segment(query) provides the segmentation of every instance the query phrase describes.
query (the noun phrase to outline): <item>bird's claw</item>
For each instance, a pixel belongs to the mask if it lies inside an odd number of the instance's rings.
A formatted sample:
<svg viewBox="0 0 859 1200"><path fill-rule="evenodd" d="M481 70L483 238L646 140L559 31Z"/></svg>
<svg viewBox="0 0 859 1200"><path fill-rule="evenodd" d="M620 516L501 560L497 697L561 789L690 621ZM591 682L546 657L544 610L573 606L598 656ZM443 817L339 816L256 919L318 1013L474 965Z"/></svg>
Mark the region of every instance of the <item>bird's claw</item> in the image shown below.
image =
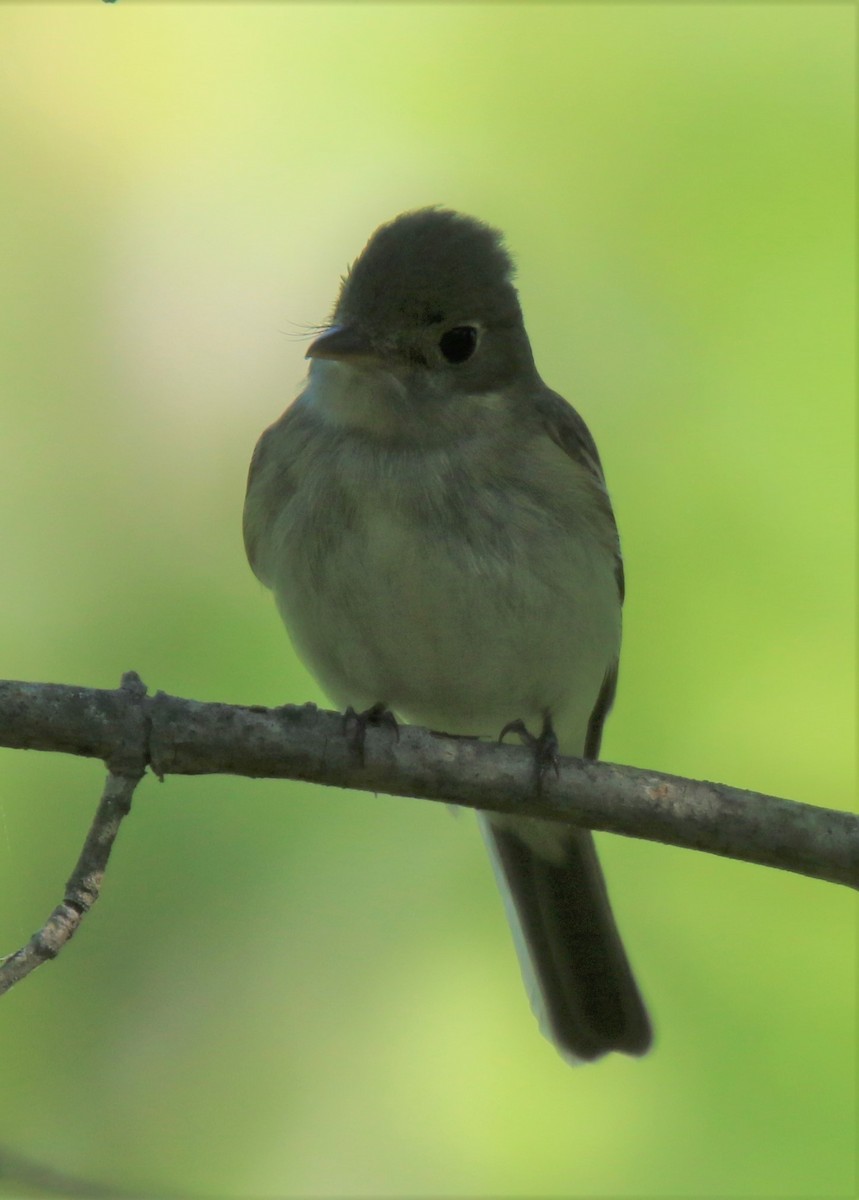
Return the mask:
<svg viewBox="0 0 859 1200"><path fill-rule="evenodd" d="M524 745L531 749L533 753L537 793L541 792L543 779L547 769L553 769L557 778L559 774L559 752L558 741L548 712L544 717L541 732L537 737L529 731L523 720L517 719L507 723L499 734L498 741L502 742L507 734L514 733L518 736Z"/></svg>
<svg viewBox="0 0 859 1200"><path fill-rule="evenodd" d="M365 740L368 726L387 727L392 730L397 741L399 740L399 728L393 713L382 703L377 703L359 713L350 705L343 714L343 734L349 739L353 752L362 766L365 760Z"/></svg>

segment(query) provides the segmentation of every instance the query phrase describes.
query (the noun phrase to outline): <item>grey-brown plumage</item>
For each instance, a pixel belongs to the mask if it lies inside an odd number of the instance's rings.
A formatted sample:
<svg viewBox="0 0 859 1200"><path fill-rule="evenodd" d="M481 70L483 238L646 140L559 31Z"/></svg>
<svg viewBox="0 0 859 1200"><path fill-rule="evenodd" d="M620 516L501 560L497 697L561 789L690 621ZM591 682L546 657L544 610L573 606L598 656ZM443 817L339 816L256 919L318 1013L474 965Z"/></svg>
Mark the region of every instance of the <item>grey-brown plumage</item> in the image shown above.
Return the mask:
<svg viewBox="0 0 859 1200"><path fill-rule="evenodd" d="M245 539L251 566L274 595L297 649L336 704L363 709L382 703L404 719L447 732L492 737L518 718L534 731L551 722L562 752L595 757L617 679L623 576L617 532L596 448L582 418L537 374L512 278L512 265L498 233L479 222L444 209L425 209L399 217L376 232L344 280L329 328L311 345L308 383L291 408L261 437L252 461L245 511ZM650 1025L616 928L591 834L528 818L485 814L480 820L502 889L531 999L544 1030L569 1057L590 1060L612 1050L641 1055L651 1043Z"/></svg>

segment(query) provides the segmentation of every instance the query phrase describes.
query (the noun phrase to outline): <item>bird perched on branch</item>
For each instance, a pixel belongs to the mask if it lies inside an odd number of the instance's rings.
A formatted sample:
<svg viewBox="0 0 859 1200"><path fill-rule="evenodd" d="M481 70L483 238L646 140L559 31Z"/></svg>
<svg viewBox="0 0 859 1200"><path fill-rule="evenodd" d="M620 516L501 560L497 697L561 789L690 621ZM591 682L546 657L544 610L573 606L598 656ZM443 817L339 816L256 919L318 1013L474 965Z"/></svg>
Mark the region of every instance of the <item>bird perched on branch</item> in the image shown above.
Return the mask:
<svg viewBox="0 0 859 1200"><path fill-rule="evenodd" d="M621 634L623 572L617 531L596 446L581 416L537 374L512 276L512 263L499 234L481 222L449 210L430 208L403 214L377 230L345 278L329 325L310 345L307 384L286 413L262 434L251 463L244 517L246 551L255 574L271 589L296 649L334 702L371 716L383 711L441 732L489 737L514 728L531 742L541 770L560 753L595 758L615 690ZM615 924L591 833L535 818L486 813L479 817L495 866L533 1007L547 1036L572 1060L593 1060L612 1050L640 1056L651 1044L650 1023Z"/></svg>

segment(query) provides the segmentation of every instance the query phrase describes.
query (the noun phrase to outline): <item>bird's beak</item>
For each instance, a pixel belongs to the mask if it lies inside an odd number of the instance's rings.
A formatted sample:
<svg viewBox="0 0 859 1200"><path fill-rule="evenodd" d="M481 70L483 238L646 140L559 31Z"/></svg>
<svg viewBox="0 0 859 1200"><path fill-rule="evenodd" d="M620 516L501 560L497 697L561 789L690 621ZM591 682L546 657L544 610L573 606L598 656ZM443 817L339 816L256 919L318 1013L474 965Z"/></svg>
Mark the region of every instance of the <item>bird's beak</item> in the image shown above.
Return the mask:
<svg viewBox="0 0 859 1200"><path fill-rule="evenodd" d="M379 356L370 343L366 336L356 329L347 325L334 325L314 340L307 350L305 357L313 359L325 359L353 363L368 363L378 360Z"/></svg>

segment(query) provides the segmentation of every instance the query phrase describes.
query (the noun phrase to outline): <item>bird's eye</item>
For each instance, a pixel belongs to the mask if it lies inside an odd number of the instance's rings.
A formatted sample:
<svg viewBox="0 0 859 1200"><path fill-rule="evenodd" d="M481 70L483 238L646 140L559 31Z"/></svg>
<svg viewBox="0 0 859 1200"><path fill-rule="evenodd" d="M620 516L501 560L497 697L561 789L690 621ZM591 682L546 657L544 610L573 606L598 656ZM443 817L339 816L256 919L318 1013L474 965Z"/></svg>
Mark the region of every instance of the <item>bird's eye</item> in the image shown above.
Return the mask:
<svg viewBox="0 0 859 1200"><path fill-rule="evenodd" d="M478 337L476 328L472 326L457 326L446 331L439 340L439 347L445 359L452 364L460 364L468 360L476 349Z"/></svg>

